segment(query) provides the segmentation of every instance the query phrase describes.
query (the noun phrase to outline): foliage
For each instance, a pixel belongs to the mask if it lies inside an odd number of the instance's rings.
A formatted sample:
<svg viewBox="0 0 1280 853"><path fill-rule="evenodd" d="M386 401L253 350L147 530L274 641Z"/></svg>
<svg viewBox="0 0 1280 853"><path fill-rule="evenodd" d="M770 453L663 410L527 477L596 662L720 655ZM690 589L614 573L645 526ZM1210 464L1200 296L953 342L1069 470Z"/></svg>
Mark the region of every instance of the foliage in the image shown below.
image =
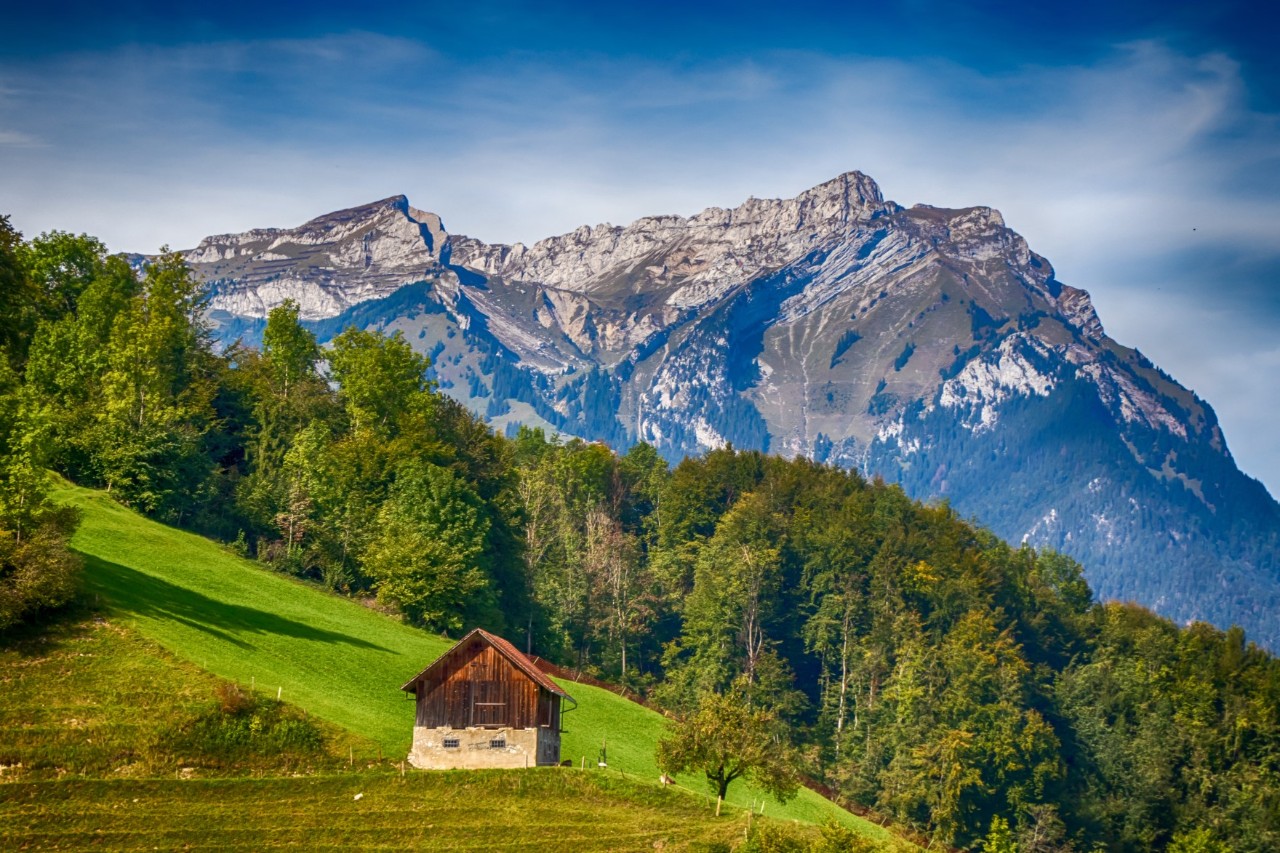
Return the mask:
<svg viewBox="0 0 1280 853"><path fill-rule="evenodd" d="M378 512L377 532L363 558L365 571L376 581L379 599L397 607L414 622L441 631L460 631L463 625L487 614L486 609L496 605L484 564L484 544L489 524L478 496L447 468L410 461L401 466L389 495Z"/></svg>
<svg viewBox="0 0 1280 853"><path fill-rule="evenodd" d="M652 501L666 465L651 452L638 451L627 460L618 458L606 447L574 440L563 444L548 440L540 430L523 430L515 438L515 455L524 535L523 564L535 605L526 622L529 635L538 627L543 649L573 660L580 669L595 670L605 663L621 680L633 680L637 660L642 667L657 656L660 650L647 633L661 594L644 563L645 535L644 518L631 510L631 486L646 491Z"/></svg>
<svg viewBox="0 0 1280 853"><path fill-rule="evenodd" d="M816 835L809 827L797 827L770 821L758 821L751 824L746 843L737 849L743 853L875 853L879 851L894 851L919 850L914 845L889 839L871 839L856 833L841 825L833 823L825 824Z"/></svg>
<svg viewBox="0 0 1280 853"><path fill-rule="evenodd" d="M334 339L329 357L332 376L339 387L339 396L345 406L354 431L369 430L386 438L395 433L402 417L428 399L422 395L426 387L425 373L429 365L428 359L415 353L399 334L388 337L351 328Z"/></svg>
<svg viewBox="0 0 1280 853"><path fill-rule="evenodd" d="M67 542L79 518L74 510L52 506L48 499L47 475L43 465L47 454L47 416L38 398L23 387L7 362L0 357L0 631L12 627L36 612L61 606L71 599L77 588L82 561L68 549Z"/></svg>
<svg viewBox="0 0 1280 853"><path fill-rule="evenodd" d="M695 711L684 719L671 725L668 735L658 742L657 751L659 768L672 775L693 771L703 772L720 799L724 798L731 783L740 778L748 778L783 802L793 797L798 785L795 776L795 762L776 714L770 710L752 707L743 689L722 694L708 692L702 696Z"/></svg>
<svg viewBox="0 0 1280 853"><path fill-rule="evenodd" d="M30 344L26 383L48 408L56 448L50 459L62 472L109 488L126 502L160 518L199 526L208 520L219 474L216 403L225 366L215 355L203 320L204 286L192 279L180 255L169 252L152 261L140 278L121 258L108 258L102 245L90 237L54 233L34 240L23 255L30 275L38 279L46 308Z"/></svg>
<svg viewBox="0 0 1280 853"><path fill-rule="evenodd" d="M992 819L988 833L982 842L982 853L1017 853L1017 846L1007 820L1003 817L995 815Z"/></svg>
<svg viewBox="0 0 1280 853"><path fill-rule="evenodd" d="M307 758L323 752L325 745L322 731L313 721L281 702L261 697L231 683L222 683L215 691L215 700L189 719L160 736L164 749L183 755L187 760L201 761L215 766L232 765L246 756L261 756Z"/></svg>
<svg viewBox="0 0 1280 853"><path fill-rule="evenodd" d="M25 268L21 257L24 247L22 235L13 228L8 215L0 215L0 352L9 363L10 368L20 369L29 343L29 335L34 327L39 296Z"/></svg>
<svg viewBox="0 0 1280 853"><path fill-rule="evenodd" d="M40 611L58 607L70 601L79 587L79 576L83 564L79 557L68 549L67 543L78 519L74 511L51 509L46 513L41 513L35 527L21 540L9 529L0 528L0 630L7 629Z"/></svg>

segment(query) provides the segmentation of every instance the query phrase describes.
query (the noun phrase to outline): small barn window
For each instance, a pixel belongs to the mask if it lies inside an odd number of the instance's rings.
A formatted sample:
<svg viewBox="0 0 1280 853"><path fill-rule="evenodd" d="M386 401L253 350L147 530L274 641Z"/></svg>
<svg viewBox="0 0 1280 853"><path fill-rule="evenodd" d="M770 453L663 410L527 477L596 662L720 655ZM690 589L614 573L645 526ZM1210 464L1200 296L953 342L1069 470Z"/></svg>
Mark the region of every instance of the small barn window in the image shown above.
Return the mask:
<svg viewBox="0 0 1280 853"><path fill-rule="evenodd" d="M459 748L460 744L459 738L455 737L445 737L442 744L445 749L452 749Z"/></svg>
<svg viewBox="0 0 1280 853"><path fill-rule="evenodd" d="M490 744L491 749L506 749L506 742L505 737L499 738L491 739Z"/></svg>

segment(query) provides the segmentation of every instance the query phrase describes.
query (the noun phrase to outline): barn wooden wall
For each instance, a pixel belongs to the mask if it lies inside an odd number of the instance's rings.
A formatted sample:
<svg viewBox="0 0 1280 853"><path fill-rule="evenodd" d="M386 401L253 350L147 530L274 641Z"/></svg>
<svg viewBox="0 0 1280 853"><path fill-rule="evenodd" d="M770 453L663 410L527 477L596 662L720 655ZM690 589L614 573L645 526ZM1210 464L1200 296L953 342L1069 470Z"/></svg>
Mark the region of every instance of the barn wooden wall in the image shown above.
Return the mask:
<svg viewBox="0 0 1280 853"><path fill-rule="evenodd" d="M499 727L530 728L544 726L559 728L559 699L540 687L491 646L477 638L442 660L418 683L416 725L420 727Z"/></svg>

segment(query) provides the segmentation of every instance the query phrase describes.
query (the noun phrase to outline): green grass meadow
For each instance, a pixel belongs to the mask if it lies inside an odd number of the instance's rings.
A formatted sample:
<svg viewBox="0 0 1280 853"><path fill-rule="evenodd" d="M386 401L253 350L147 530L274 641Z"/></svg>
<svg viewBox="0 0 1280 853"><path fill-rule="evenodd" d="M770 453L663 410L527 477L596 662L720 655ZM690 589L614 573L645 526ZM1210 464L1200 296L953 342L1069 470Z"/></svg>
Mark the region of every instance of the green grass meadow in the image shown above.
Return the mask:
<svg viewBox="0 0 1280 853"><path fill-rule="evenodd" d="M272 775L326 772L347 769L352 751L377 752L374 742L311 716L307 721L317 729L328 749L308 749L305 753L215 755L194 746L183 732L219 705L216 695L225 682L190 662L181 660L151 640L97 612L79 606L52 624L11 633L0 642L0 782L73 779L173 777L190 778L212 775Z"/></svg>
<svg viewBox="0 0 1280 853"><path fill-rule="evenodd" d="M192 780L178 783L164 780L88 780L0 785L0 849L107 850L418 849L440 851L535 850L714 850L744 837L747 817L740 813L714 821L696 799L617 778L542 768L525 772L463 771L400 774L392 772L294 778Z"/></svg>
<svg viewBox="0 0 1280 853"><path fill-rule="evenodd" d="M368 783L401 808L420 791L460 775L411 772L404 778L387 770L406 755L412 738L413 702L399 687L448 648L452 641L424 633L363 605L267 570L203 538L154 523L122 507L103 494L61 483L55 499L80 508L84 517L72 544L86 559L86 599L110 620L158 647L188 679L153 680L149 701L161 704L166 690L190 704L219 678L240 683L272 698L277 695L342 733L337 740L377 777ZM629 791L620 803L641 791L705 814L711 805L705 781L690 774L665 791L659 786L653 748L666 723L660 715L604 690L575 682L562 682L578 705L564 715L563 757L574 761L574 771L537 770L524 785L599 785L601 791ZM819 824L834 820L877 840L890 838L882 828L854 816L804 788L785 806L739 782L730 791L731 814L764 809L766 816ZM0 812L19 803L21 814L46 807L31 803L50 797L49 810L90 795L94 782L83 777L74 789L30 788L26 795L0 784ZM282 808L295 815L313 806L312 794L364 783L315 777L282 798ZM289 782L198 780L228 797L251 797ZM466 846L465 824L459 824L457 843L441 849L483 849ZM608 769L595 766L603 741L607 746ZM200 799L199 788L183 788L182 796ZM161 796L147 787L138 801ZM146 680L146 664L138 662L137 676ZM576 819L568 812L556 819L573 823ZM199 686L182 693L186 681ZM24 781L24 785L68 784Z"/></svg>
<svg viewBox="0 0 1280 853"><path fill-rule="evenodd" d="M84 517L72 544L86 559L86 588L116 615L175 654L219 676L276 694L316 715L373 740L389 753L406 753L411 739L414 703L399 687L448 648L450 642L400 623L355 602L326 593L243 560L207 539L150 522L95 491L65 486L56 491L56 500L79 507Z"/></svg>

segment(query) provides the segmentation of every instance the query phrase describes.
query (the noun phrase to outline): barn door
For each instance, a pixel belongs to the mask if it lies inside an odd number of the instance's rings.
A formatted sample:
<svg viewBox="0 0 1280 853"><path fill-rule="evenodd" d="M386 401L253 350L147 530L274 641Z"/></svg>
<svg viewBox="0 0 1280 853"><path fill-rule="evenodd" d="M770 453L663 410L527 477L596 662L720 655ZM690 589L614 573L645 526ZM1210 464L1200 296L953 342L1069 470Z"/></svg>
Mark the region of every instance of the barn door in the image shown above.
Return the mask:
<svg viewBox="0 0 1280 853"><path fill-rule="evenodd" d="M499 727L507 724L507 704L501 682L489 680L472 681L474 695L473 702L475 725L483 727Z"/></svg>

